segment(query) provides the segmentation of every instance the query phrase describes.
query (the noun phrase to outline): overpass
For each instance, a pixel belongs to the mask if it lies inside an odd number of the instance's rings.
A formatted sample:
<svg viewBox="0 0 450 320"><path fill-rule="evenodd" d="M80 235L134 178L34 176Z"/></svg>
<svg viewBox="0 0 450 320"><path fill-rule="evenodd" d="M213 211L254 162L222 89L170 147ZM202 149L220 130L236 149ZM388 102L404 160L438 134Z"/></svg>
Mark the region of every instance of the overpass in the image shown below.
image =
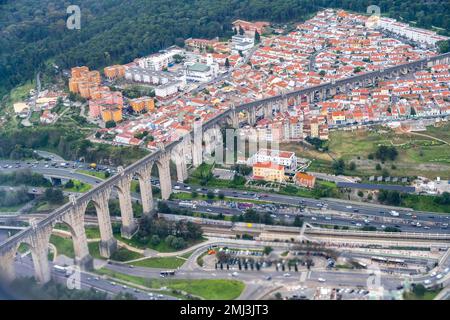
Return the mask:
<svg viewBox="0 0 450 320"><path fill-rule="evenodd" d="M170 175L170 159L176 162L178 180L183 181L187 178L186 155L191 154L194 168L202 163L205 155L209 153L216 142L221 141L220 124L227 120L235 129L239 127L238 112L247 112L249 124L255 123L257 112L262 112L263 116L270 117L274 109L286 110L291 99L300 102L304 99L312 103L316 98L324 99L337 93L350 90L356 86L364 86L385 79L412 72L437 64L450 63L450 53L447 53L393 67L327 83L235 106L203 123L195 121L193 130L166 145L161 143L158 150L148 155L125 168L120 167L117 174L78 197L71 196L68 203L55 210L42 220L17 233L0 244L0 276L8 281L14 279L14 261L19 245L24 242L30 246L37 280L44 283L50 280L50 271L47 256L50 237L53 227L58 223L65 223L70 230L74 244L75 262L84 269L93 269L93 260L90 255L84 225L85 211L89 203L93 203L96 210L101 237L100 246L100 254L104 257L109 257L117 249L117 242L113 236L108 206L108 201L113 189L117 191L120 205L122 226L121 231L123 237L131 239L137 228L133 216L131 194L130 190L133 177L138 176L144 215L148 215L153 210L153 203L151 187L151 171L154 164L158 168L162 199L168 199L172 191Z"/></svg>

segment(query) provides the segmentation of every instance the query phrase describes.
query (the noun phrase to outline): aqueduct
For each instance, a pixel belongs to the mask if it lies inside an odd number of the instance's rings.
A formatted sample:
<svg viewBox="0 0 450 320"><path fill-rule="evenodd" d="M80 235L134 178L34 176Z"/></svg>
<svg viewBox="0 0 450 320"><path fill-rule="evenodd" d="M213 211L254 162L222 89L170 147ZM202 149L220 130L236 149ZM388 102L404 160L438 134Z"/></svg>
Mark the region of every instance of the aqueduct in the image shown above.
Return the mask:
<svg viewBox="0 0 450 320"><path fill-rule="evenodd" d="M133 213L130 188L134 176L139 180L140 192L144 216L153 210L153 201L151 181L151 172L154 165L158 168L162 199L168 199L172 191L170 172L170 160L173 159L177 168L177 181L184 181L187 177L186 159L189 154L195 168L204 161L204 155L211 154L215 144L222 139L220 126L224 121L235 128L239 127L239 112L247 113L247 122L254 125L258 114L264 117L271 117L274 110L287 110L290 101L297 103L304 101L312 102L325 99L339 92L345 92L359 86L374 84L379 81L430 67L436 64L450 64L450 53L447 53L389 68L307 88L235 106L203 123L195 123L193 130L180 138L165 145L161 145L159 149L127 167L119 170L117 174L77 198L72 197L68 203L55 210L45 218L17 233L0 244L0 277L8 281L14 280L14 262L20 244L25 243L30 247L37 280L44 283L50 280L51 276L47 254L52 228L60 222L68 226L73 239L76 264L85 269L93 268L93 260L89 253L84 221L85 212L88 204L92 202L96 210L101 237L100 252L103 257L109 257L118 247L113 235L108 205L108 201L113 190L117 191L119 199L122 225L121 233L124 238L131 238L137 228Z"/></svg>

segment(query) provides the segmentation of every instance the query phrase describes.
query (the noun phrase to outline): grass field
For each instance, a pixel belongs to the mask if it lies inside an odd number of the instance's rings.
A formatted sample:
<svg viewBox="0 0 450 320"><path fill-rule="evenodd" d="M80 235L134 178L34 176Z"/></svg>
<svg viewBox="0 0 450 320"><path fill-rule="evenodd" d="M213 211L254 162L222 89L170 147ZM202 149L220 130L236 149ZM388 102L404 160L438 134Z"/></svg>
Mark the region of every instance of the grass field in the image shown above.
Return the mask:
<svg viewBox="0 0 450 320"><path fill-rule="evenodd" d="M153 268L177 269L177 268L182 266L186 261L186 260L176 257L163 257L161 258L151 258L134 262L130 263L131 265L135 266Z"/></svg>
<svg viewBox="0 0 450 320"><path fill-rule="evenodd" d="M4 207L0 207L0 212L16 212L26 204L23 204L25 203L13 206Z"/></svg>
<svg viewBox="0 0 450 320"><path fill-rule="evenodd" d="M85 170L81 169L77 169L76 172L79 173L87 175L96 177L100 179L106 179L106 177L105 173L101 171Z"/></svg>
<svg viewBox="0 0 450 320"><path fill-rule="evenodd" d="M53 235L51 235L50 239L50 243L52 243L56 247L58 256L59 255L64 255L70 258L74 258L75 256L74 252L73 243L71 239L69 238L64 238L59 236Z"/></svg>
<svg viewBox="0 0 450 320"><path fill-rule="evenodd" d="M69 188L64 187L64 190L70 192L84 193L90 190L92 187L91 185L81 182L82 181L72 179L72 181L74 185L73 187Z"/></svg>
<svg viewBox="0 0 450 320"><path fill-rule="evenodd" d="M236 280L212 279L198 279L194 280L174 279L150 279L118 273L104 268L97 271L98 273L112 277L118 280L126 281L153 289L164 287L176 290L180 290L193 295L201 297L207 300L232 300L238 298L244 289L245 287L244 283Z"/></svg>
<svg viewBox="0 0 450 320"><path fill-rule="evenodd" d="M406 300L432 300L439 294L440 290L427 290L423 296L420 296L416 294L413 292L405 292L403 296L403 299Z"/></svg>
<svg viewBox="0 0 450 320"><path fill-rule="evenodd" d="M367 176L379 174L375 167L381 161L368 159L368 155L375 152L379 145L396 146L399 153L398 158L393 162L387 161L382 167L388 170L392 176L415 176L419 175L434 179L438 176L444 179L450 178L450 146L442 142L432 139L434 137L450 142L450 123L438 128L429 126L426 131L420 133L431 137L408 133L398 133L390 129L346 131L331 131L328 143L329 153L320 152L314 149L305 147L299 144L281 144L280 149L296 152L297 156L313 159L309 170L329 173L333 172L331 165L334 159L343 158L347 164L352 161L357 165L355 172L346 170L345 174L352 175ZM395 164L396 169L391 169L391 164ZM410 171L413 166L414 170Z"/></svg>

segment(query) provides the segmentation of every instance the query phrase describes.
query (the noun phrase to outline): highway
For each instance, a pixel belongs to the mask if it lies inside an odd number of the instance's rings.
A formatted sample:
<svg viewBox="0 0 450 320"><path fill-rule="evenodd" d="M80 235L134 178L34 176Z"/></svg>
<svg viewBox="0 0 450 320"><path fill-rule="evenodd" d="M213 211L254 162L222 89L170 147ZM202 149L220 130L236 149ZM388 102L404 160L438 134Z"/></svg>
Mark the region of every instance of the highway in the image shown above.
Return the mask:
<svg viewBox="0 0 450 320"><path fill-rule="evenodd" d="M101 276L82 271L80 273L80 283L81 289L86 290L93 289L107 293L110 298L111 298L120 293L127 293L131 294L140 300L175 300L176 298L163 294L156 293L153 291L152 293L130 287L108 280ZM22 277L31 277L35 274L30 254L16 258L15 269L17 276ZM53 267L53 263L49 263L52 270L52 278L56 281L63 284L67 284L68 278L62 271L56 271Z"/></svg>
<svg viewBox="0 0 450 320"><path fill-rule="evenodd" d="M304 220L314 224L328 224L353 227L361 227L367 224L379 228L383 226L398 227L403 231L418 232L449 233L448 224L450 220L449 215L415 211L405 208L348 202L337 199L318 199L276 194L250 192L234 189L219 189L225 197L243 200L258 200L274 204L308 208L309 212L302 213ZM61 167L61 161L56 161L58 167L52 167L52 162L40 161L19 162L2 160L0 164L0 172L6 173L27 168L42 175L68 179L76 179L94 186L102 181L98 178L88 175L76 172L77 169L89 170L89 164L66 161L67 167ZM191 192L195 190L200 194L207 194L208 190L215 190L218 194L218 189L212 187L208 188L173 182L174 192ZM200 212L210 213L239 214L243 212L230 208L215 207L213 213L211 203L207 205L199 207ZM394 217L389 213L393 210L397 211L400 216ZM293 220L293 215L288 214L285 218L288 222ZM332 212L340 212L341 216L334 216ZM101 168L106 168L114 172L114 168L103 166ZM138 199L138 195L134 193L133 198ZM156 185L160 181L155 178ZM278 214L278 210L273 213Z"/></svg>

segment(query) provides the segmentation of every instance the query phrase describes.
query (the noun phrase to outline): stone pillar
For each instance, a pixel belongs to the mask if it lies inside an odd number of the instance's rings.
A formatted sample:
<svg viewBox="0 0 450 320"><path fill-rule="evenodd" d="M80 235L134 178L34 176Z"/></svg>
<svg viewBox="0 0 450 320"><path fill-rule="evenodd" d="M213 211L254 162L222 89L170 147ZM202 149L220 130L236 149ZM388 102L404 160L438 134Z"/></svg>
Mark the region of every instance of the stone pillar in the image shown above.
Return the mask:
<svg viewBox="0 0 450 320"><path fill-rule="evenodd" d="M250 126L254 126L256 123L256 108L252 108L250 109L249 109L247 114L248 118L248 123Z"/></svg>
<svg viewBox="0 0 450 320"><path fill-rule="evenodd" d="M69 210L65 214L62 218L62 222L66 223L70 228L74 247L75 259L75 264L79 266L83 270L93 270L93 260L89 253L87 238L85 231L85 226L84 221L86 205L84 204L82 205L75 205Z"/></svg>
<svg viewBox="0 0 450 320"><path fill-rule="evenodd" d="M165 200L169 199L171 192L172 194L172 189L170 173L170 155L169 153L165 153L160 155L160 159L156 162L158 167L160 181L161 191L161 196L163 200Z"/></svg>
<svg viewBox="0 0 450 320"><path fill-rule="evenodd" d="M8 284L14 280L15 278L15 274L14 263L15 255L17 251L17 247L14 246L6 250L0 254L0 282L3 283Z"/></svg>
<svg viewBox="0 0 450 320"><path fill-rule="evenodd" d="M51 272L48 259L48 252L50 236L52 231L52 227L53 226L49 225L38 229L39 228L34 228L34 233L30 236L29 241L35 273L35 278L39 283L44 284L50 281L51 277Z"/></svg>
<svg viewBox="0 0 450 320"><path fill-rule="evenodd" d="M181 183L185 181L188 178L186 161L185 156L185 148L182 143L175 147L172 151L172 152L171 156L176 166L177 176L177 182Z"/></svg>
<svg viewBox="0 0 450 320"><path fill-rule="evenodd" d="M280 112L286 112L288 109L288 100L287 98L283 98L280 102Z"/></svg>
<svg viewBox="0 0 450 320"><path fill-rule="evenodd" d="M195 168L201 165L203 161L202 156L203 156L202 149L203 134L202 130L202 126L200 121L196 121L195 123L194 121L194 126L193 135L194 133L192 144L191 142L192 154L192 164L194 168Z"/></svg>
<svg viewBox="0 0 450 320"><path fill-rule="evenodd" d="M153 209L153 198L151 182L151 170L153 166L153 163L147 163L137 172L139 183L140 189L141 201L143 208L143 215L149 215Z"/></svg>
<svg viewBox="0 0 450 320"><path fill-rule="evenodd" d="M109 258L117 249L117 241L113 235L111 220L110 216L109 207L108 205L110 196L112 190L109 188L105 188L107 189L101 190L94 195L93 201L96 211L99 227L101 240L99 244L99 249L101 257Z"/></svg>
<svg viewBox="0 0 450 320"><path fill-rule="evenodd" d="M133 217L133 213L131 195L130 190L132 177L125 175L119 181L117 186L121 213L122 223L121 233L124 238L130 239L133 235L137 227Z"/></svg>
<svg viewBox="0 0 450 320"><path fill-rule="evenodd" d="M264 107L264 117L267 118L271 118L272 116L272 107L268 102Z"/></svg>
<svg viewBox="0 0 450 320"><path fill-rule="evenodd" d="M233 111L230 116L230 123L232 127L232 128L237 129L239 128L239 120L238 113L234 111Z"/></svg>

